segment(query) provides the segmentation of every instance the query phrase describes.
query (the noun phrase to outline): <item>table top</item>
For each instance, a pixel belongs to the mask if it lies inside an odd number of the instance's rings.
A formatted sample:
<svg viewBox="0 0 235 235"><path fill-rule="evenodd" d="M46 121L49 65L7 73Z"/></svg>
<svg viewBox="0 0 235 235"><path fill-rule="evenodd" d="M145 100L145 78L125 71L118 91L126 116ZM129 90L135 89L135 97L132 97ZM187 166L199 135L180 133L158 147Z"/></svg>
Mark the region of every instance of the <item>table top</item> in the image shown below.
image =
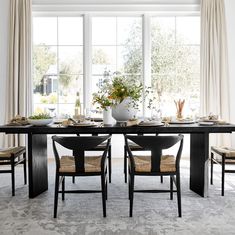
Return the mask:
<svg viewBox="0 0 235 235"><path fill-rule="evenodd" d="M10 133L35 134L72 134L76 133L87 134L97 133L102 134L114 134L149 133L207 133L228 133L235 132L235 125L233 124L206 126L202 126L197 123L192 124L171 124L168 126L134 126L124 127L116 125L112 126L100 126L102 125L91 127L81 127L83 126L75 127L77 126L71 127L61 127L57 125L41 126L34 126L30 125L24 126L10 126L4 125L0 126L0 132Z"/></svg>

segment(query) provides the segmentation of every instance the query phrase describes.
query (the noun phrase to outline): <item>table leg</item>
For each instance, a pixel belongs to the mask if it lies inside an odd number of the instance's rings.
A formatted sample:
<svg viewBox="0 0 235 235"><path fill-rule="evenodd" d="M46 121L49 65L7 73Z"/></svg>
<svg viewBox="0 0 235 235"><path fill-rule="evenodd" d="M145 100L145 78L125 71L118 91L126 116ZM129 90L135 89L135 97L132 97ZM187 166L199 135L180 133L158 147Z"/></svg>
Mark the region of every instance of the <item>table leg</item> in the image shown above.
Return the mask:
<svg viewBox="0 0 235 235"><path fill-rule="evenodd" d="M190 136L190 188L191 190L203 197L208 197L208 183L209 177L208 173L209 153L209 133L192 133Z"/></svg>
<svg viewBox="0 0 235 235"><path fill-rule="evenodd" d="M48 189L48 179L47 158L47 135L45 134L28 134L28 158L29 190L29 198L34 198Z"/></svg>

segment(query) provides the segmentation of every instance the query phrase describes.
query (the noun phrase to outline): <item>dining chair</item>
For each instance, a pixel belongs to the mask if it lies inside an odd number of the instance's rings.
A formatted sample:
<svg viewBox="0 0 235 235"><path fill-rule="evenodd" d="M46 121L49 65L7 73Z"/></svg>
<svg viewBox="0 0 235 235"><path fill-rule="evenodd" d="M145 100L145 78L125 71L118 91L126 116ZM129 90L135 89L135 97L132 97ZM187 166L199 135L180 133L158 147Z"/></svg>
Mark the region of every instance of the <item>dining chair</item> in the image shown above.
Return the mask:
<svg viewBox="0 0 235 235"><path fill-rule="evenodd" d="M235 164L235 149L234 149L227 147L220 147L212 146L211 149L211 177L210 182L212 186L213 184L213 166L214 164L218 164L221 165L222 169L222 176L221 191L221 195L224 196L224 187L225 177L225 173L235 173L235 170L231 170L225 169L226 164L229 165ZM219 156L219 158L215 158L215 155Z"/></svg>
<svg viewBox="0 0 235 235"><path fill-rule="evenodd" d="M124 179L125 183L127 183L127 179L128 173L127 174L128 168L128 152L126 144L124 144ZM132 152L135 151L143 151L144 149L140 146L132 141L128 140L126 141L128 141L128 145L130 149ZM161 179L161 183L163 183L163 176L160 176ZM137 134L140 136L145 135L142 133ZM156 136L158 135L156 132Z"/></svg>
<svg viewBox="0 0 235 235"><path fill-rule="evenodd" d="M23 164L24 178L24 184L27 184L27 179L26 160L26 148L24 147L18 146L20 147L13 147L2 149L0 149L0 165L9 166L10 166L10 169L5 169L5 168L0 170L0 173L11 173L12 191L12 196L15 196L15 166L20 165L18 164Z"/></svg>
<svg viewBox="0 0 235 235"><path fill-rule="evenodd" d="M125 135L125 143L127 147L129 163L129 199L130 203L129 212L129 216L132 217L133 213L133 205L134 193L170 193L170 199L173 200L173 192L177 192L178 210L178 216L181 217L182 216L181 207L181 200L180 177L180 163L181 155L183 147L183 135L173 136L137 136ZM134 188L135 176L170 176L170 189L168 190L155 189L151 190L138 190ZM134 155L129 146L128 140L132 141L143 148L146 152L147 151L151 153L142 156ZM179 142L180 142L178 150L176 156L172 155L163 155L161 150L165 150L177 144ZM176 187L176 190L173 190L173 181Z"/></svg>
<svg viewBox="0 0 235 235"><path fill-rule="evenodd" d="M52 140L53 148L56 164L55 190L54 201L54 218L57 217L58 195L60 192L62 195L62 200L64 201L66 193L102 193L103 215L106 218L106 211L107 189L107 162L108 150L110 145L111 135L106 135L104 136L72 136L68 137L58 136L52 136ZM101 176L101 190L65 190L65 177L73 177L73 176L77 177L79 176L83 177L96 176ZM96 147L107 140L105 150L102 155L98 156L87 156L87 151ZM72 156L59 156L56 145L56 143L72 151ZM62 185L61 191L59 190L60 186L60 181Z"/></svg>
<svg viewBox="0 0 235 235"><path fill-rule="evenodd" d="M112 154L112 150L111 141L108 149L108 175L109 183L111 183L112 167L112 157L111 152ZM106 141L105 141L94 148L89 150L90 151L96 151L100 152L101 151L105 151L107 143ZM72 180L73 183L75 183L75 177L73 177ZM96 136L99 134L92 134L92 136ZM82 136L79 134L77 134L77 136Z"/></svg>

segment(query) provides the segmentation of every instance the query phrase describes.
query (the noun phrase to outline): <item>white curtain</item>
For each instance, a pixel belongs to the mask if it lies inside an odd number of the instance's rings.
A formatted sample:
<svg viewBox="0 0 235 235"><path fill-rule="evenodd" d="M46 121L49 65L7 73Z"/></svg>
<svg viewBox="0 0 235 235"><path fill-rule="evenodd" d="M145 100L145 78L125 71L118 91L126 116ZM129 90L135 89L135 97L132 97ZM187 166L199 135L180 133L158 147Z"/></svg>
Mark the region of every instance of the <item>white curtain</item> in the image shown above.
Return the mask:
<svg viewBox="0 0 235 235"><path fill-rule="evenodd" d="M229 87L228 66L227 41L225 15L224 0L202 0L201 3L201 72L201 115L205 116L211 113L215 114L220 116L220 118L229 122L230 121L229 102ZM220 135L218 140L216 144L223 145L230 145L230 139L224 135Z"/></svg>
<svg viewBox="0 0 235 235"><path fill-rule="evenodd" d="M10 7L10 14L9 37L9 67L7 85L6 110L5 123L9 122L14 116L19 115L27 117L31 112L32 92L31 79L31 12L32 14L31 7L32 5L31 0L11 0ZM16 135L6 137L6 141L5 145L11 146L14 145L23 144L23 139Z"/></svg>

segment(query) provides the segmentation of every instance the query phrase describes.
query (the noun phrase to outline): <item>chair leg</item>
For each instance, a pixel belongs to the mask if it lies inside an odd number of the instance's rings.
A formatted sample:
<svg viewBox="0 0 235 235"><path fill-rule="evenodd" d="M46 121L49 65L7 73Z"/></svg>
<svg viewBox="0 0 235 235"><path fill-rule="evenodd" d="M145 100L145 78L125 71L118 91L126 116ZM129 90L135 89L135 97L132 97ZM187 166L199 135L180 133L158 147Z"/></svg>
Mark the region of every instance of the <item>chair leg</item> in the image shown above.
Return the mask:
<svg viewBox="0 0 235 235"><path fill-rule="evenodd" d="M105 182L105 188L106 200L108 200L108 192L107 179Z"/></svg>
<svg viewBox="0 0 235 235"><path fill-rule="evenodd" d="M103 217L106 217L106 191L105 180L105 176L104 172L101 176L101 182L102 196L103 213Z"/></svg>
<svg viewBox="0 0 235 235"><path fill-rule="evenodd" d="M163 183L163 176L160 176L160 182Z"/></svg>
<svg viewBox="0 0 235 235"><path fill-rule="evenodd" d="M224 188L225 174L225 157L226 156L222 155L222 188L221 195L224 196Z"/></svg>
<svg viewBox="0 0 235 235"><path fill-rule="evenodd" d="M74 185L75 181L75 176L72 176L72 182Z"/></svg>
<svg viewBox="0 0 235 235"><path fill-rule="evenodd" d="M58 200L59 183L59 177L58 173L56 173L55 186L54 202L54 218L57 218L57 214Z"/></svg>
<svg viewBox="0 0 235 235"><path fill-rule="evenodd" d="M15 166L14 163L15 165L14 161L15 161L13 156L11 159L11 174L12 188L12 196L15 196Z"/></svg>
<svg viewBox="0 0 235 235"><path fill-rule="evenodd" d="M177 195L178 209L178 216L181 217L182 217L181 204L181 194L180 179L180 175L181 174L177 173L176 178Z"/></svg>
<svg viewBox="0 0 235 235"><path fill-rule="evenodd" d="M213 158L214 160L214 155L212 151L211 154L211 177L210 182L212 186L213 184L213 167L214 163Z"/></svg>
<svg viewBox="0 0 235 235"><path fill-rule="evenodd" d="M172 177L174 176L170 176L170 200L173 200L173 178Z"/></svg>
<svg viewBox="0 0 235 235"><path fill-rule="evenodd" d="M130 203L129 216L132 217L133 215L133 206L134 192L134 174L135 173L131 172L130 177L131 178L130 181Z"/></svg>
<svg viewBox="0 0 235 235"><path fill-rule="evenodd" d="M65 199L65 192L64 194L65 188L65 176L63 176L62 185L62 201L66 200Z"/></svg>
<svg viewBox="0 0 235 235"><path fill-rule="evenodd" d="M111 146L109 146L108 153L108 164L109 172L108 170L109 174L109 183L111 183L111 177L112 171L112 167L111 152Z"/></svg>
<svg viewBox="0 0 235 235"><path fill-rule="evenodd" d="M131 178L129 173L128 182L128 197L130 201L131 195Z"/></svg>
<svg viewBox="0 0 235 235"><path fill-rule="evenodd" d="M24 183L26 186L27 182L27 172L26 159L26 153L24 153L23 156L24 160L23 164L24 172Z"/></svg>
<svg viewBox="0 0 235 235"><path fill-rule="evenodd" d="M124 147L124 180L126 184L127 182L127 150L125 145Z"/></svg>

